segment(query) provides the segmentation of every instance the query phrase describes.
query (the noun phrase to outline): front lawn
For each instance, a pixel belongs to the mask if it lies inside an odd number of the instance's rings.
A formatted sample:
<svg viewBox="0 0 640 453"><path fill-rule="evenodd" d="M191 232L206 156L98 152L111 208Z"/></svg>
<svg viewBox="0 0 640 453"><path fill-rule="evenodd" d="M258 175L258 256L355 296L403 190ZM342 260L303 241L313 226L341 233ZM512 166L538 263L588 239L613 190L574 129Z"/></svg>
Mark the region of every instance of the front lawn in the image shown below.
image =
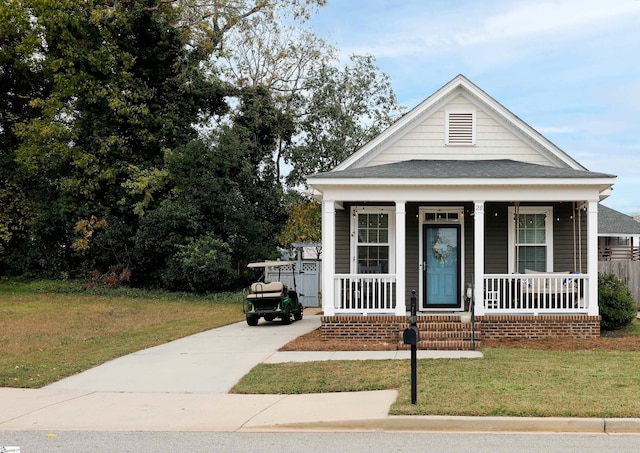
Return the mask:
<svg viewBox="0 0 640 453"><path fill-rule="evenodd" d="M606 338L594 349L555 350L493 347L483 349L483 359L454 359L420 360L418 364L418 405L410 405L410 361L339 361L275 364L262 364L256 367L231 390L235 393L315 393L391 389L399 389L399 397L391 409L391 414L454 415L611 417L637 417L640 413L640 350L604 350L616 338ZM62 282L40 282L22 283L0 280L0 386L38 388L116 357L212 328L243 320L240 293L230 293L204 297L126 289L111 291L86 291L79 285ZM639 321L619 334L628 337L640 334Z"/></svg>
<svg viewBox="0 0 640 453"><path fill-rule="evenodd" d="M483 359L443 359L418 361L418 390L417 405L410 404L410 361L335 361L304 363L259 364L232 389L232 393L315 393L393 389L399 389L399 397L391 409L391 414L400 415L534 416L587 417L639 417L640 411L640 350L625 351L597 349L551 350L513 348L483 348ZM628 333L632 335L637 332L638 319ZM603 345L610 348L612 339L604 339ZM545 343L536 346L548 347Z"/></svg>
<svg viewBox="0 0 640 453"><path fill-rule="evenodd" d="M46 281L23 283L0 280L0 387L38 388L120 356L196 333L244 319L240 294L230 293L201 297L182 294L155 292L128 289L88 292L76 283Z"/></svg>

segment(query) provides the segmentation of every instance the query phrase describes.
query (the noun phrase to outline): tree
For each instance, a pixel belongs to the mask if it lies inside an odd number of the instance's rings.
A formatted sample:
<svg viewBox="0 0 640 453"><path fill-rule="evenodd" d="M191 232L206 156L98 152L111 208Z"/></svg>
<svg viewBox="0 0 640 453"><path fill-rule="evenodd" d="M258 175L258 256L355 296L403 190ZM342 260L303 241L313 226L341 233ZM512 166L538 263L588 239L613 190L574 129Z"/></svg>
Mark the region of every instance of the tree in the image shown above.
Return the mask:
<svg viewBox="0 0 640 453"><path fill-rule="evenodd" d="M34 208L30 194L33 183L28 174L15 163L15 151L20 143L14 129L15 125L23 121L28 121L37 115L37 110L30 106L29 101L35 97L43 96L49 90L49 85L42 75L42 68L37 59L33 58L34 54L43 50L31 23L31 11L23 2L16 0L8 0L0 3L0 84L1 88L0 93L0 138L0 186L0 258L5 249L25 235L28 223L34 214Z"/></svg>
<svg viewBox="0 0 640 453"><path fill-rule="evenodd" d="M247 262L259 259L275 258L277 244L275 237L285 220L282 189L273 171L272 151L280 139L287 141L288 119L275 108L267 89L259 87L240 90L238 94L238 108L229 124L222 128L215 140L208 144L197 140L166 154L170 195L161 202L159 207L148 212L142 219L135 241L135 254L142 272L153 277L157 283L175 289L217 290L241 281ZM195 275L193 268L199 263L203 274ZM224 279L230 268L236 272L232 277Z"/></svg>
<svg viewBox="0 0 640 453"><path fill-rule="evenodd" d="M162 197L166 176L163 168L165 151L195 138L197 134L193 126L201 116L224 110L224 86L206 78L200 63L209 56L201 49L190 45L189 36L173 25L179 20L179 12L168 3L136 0L114 4L108 1L79 2L68 0L53 3L45 0L31 0L29 10L34 19L30 23L42 46L42 53L26 56L32 59L37 55L43 78L49 82L50 89L30 99L29 104L37 113L14 125L19 141L15 152L16 160L45 195L31 224L31 236L51 249L71 250L72 231L77 222L93 215L106 221L104 234L97 235L94 246L81 258L104 265L114 261L129 261L130 239L137 226L138 217L151 202ZM64 252L72 267L71 256Z"/></svg>
<svg viewBox="0 0 640 453"><path fill-rule="evenodd" d="M203 2L199 0L158 0L156 4L156 8L163 4L170 4L180 12L180 19L179 27L188 32L194 44L206 48L212 53L219 55L225 53L227 46L226 40L231 30L252 28L251 19L257 16L266 21L275 21L280 14L297 22L303 22L307 20L315 9L326 4L326 0L216 0L209 2Z"/></svg>
<svg viewBox="0 0 640 453"><path fill-rule="evenodd" d="M301 197L297 197L286 205L285 209L288 216L287 221L282 231L277 238L280 244L285 247L289 247L295 243L317 243L321 241L321 207L319 203L313 200L308 200Z"/></svg>
<svg viewBox="0 0 640 453"><path fill-rule="evenodd" d="M294 144L285 158L293 167L287 179L287 183L292 186L303 184L306 175L329 170L345 159L391 124L403 109L398 104L387 75L379 72L372 56L361 56L353 55L351 59L351 65L341 70L333 66L323 65L318 72L305 83L304 88L309 95L299 101L303 104L304 115L299 125L300 129Z"/></svg>
<svg viewBox="0 0 640 453"><path fill-rule="evenodd" d="M239 202L228 206L234 206L234 231L230 235L221 237L231 246L235 262L245 266L247 262L259 259L273 258L277 244L275 238L285 220L283 205L283 191L274 168L273 153L280 140L286 142L290 139L293 129L290 117L276 108L268 90L263 87L242 89L238 111L234 117L232 126L223 129L217 144L217 152L238 156L240 164L233 175L235 185L231 191Z"/></svg>
<svg viewBox="0 0 640 453"><path fill-rule="evenodd" d="M384 123L376 112L369 116L361 110L377 104L388 85L367 56L341 71L332 66L333 50L309 31L280 23L304 20L327 0L138 0L115 2L111 0L7 0L0 5L0 81L5 89L0 95L7 108L0 113L0 164L4 170L0 176L0 256L3 272L56 274L131 266L136 284L161 284L170 267L179 277L170 284L185 287L206 284L212 275L243 268L247 261L275 257L278 235L285 221L284 194L280 179L280 165L284 155L300 172L305 165L318 168L312 161L317 139L314 128L327 122L336 125L326 129L346 142L360 142L370 126ZM222 117L210 136L200 140L196 125ZM312 111L325 103L345 103L344 117L337 119L336 110ZM363 128L337 126L351 118ZM189 280L198 265L204 270L197 280ZM297 133L295 153L290 148ZM233 98L230 109L225 100Z"/></svg>
<svg viewBox="0 0 640 453"><path fill-rule="evenodd" d="M282 112L286 112L295 120L301 113L294 110L299 104L296 100L301 95L301 91L309 76L335 58L335 49L308 29L282 24L282 19L278 20L266 15L257 15L247 20L248 26L240 27L230 35L224 57L216 61L216 66L224 79L235 86L242 88L263 86L269 91L276 107ZM281 141L276 148L274 158L276 175L281 175L281 165L286 150L285 143Z"/></svg>

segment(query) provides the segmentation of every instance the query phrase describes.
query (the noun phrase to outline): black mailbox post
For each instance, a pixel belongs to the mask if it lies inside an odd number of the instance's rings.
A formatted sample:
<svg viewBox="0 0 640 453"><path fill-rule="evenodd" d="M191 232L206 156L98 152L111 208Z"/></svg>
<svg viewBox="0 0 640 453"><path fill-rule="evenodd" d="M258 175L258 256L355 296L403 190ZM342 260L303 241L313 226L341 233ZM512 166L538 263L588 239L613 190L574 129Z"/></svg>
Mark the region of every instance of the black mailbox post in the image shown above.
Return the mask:
<svg viewBox="0 0 640 453"><path fill-rule="evenodd" d="M417 326L417 304L416 291L412 289L411 304L411 315L408 320L409 326L403 333L403 343L406 344L411 345L411 403L415 405L417 401L417 345L419 338L419 329Z"/></svg>

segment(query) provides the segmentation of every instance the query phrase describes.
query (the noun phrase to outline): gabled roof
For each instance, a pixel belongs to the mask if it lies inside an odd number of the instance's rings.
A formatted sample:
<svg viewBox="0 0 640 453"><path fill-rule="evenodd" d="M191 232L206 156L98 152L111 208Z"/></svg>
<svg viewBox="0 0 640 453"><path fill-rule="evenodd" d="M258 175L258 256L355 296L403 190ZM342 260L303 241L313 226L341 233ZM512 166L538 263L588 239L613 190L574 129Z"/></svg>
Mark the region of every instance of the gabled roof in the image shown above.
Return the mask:
<svg viewBox="0 0 640 453"><path fill-rule="evenodd" d="M444 179L453 178L476 179L497 179L518 178L581 179L614 178L615 176L608 174L570 168L561 168L509 160L472 160L413 160L368 167L357 167L316 174L310 178L315 179L334 179L391 178Z"/></svg>
<svg viewBox="0 0 640 453"><path fill-rule="evenodd" d="M635 221L633 218L629 216L600 204L598 212L598 234L601 236L618 236L622 235L627 236L640 236L640 222Z"/></svg>
<svg viewBox="0 0 640 453"><path fill-rule="evenodd" d="M458 75L421 103L403 116L379 135L337 166L334 170L345 170L351 168L364 166L378 154L384 150L386 144L390 143L441 108L448 101L461 94L513 131L557 166L582 170L587 169L514 114L462 75Z"/></svg>

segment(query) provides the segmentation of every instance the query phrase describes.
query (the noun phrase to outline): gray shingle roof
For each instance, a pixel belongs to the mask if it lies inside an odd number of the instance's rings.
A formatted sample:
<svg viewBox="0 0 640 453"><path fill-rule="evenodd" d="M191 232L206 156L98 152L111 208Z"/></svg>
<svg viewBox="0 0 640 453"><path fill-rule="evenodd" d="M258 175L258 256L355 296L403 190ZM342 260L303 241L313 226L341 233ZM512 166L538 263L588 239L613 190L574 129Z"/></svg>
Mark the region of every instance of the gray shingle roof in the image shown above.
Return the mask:
<svg viewBox="0 0 640 453"><path fill-rule="evenodd" d="M601 235L640 235L640 222L635 221L633 218L618 211L612 209L600 204L598 212L598 233Z"/></svg>
<svg viewBox="0 0 640 453"><path fill-rule="evenodd" d="M320 173L310 176L312 178L442 178L475 178L480 179L505 178L614 178L614 175L568 168L561 168L504 159L502 160L475 160L471 161L451 160L412 160L361 168L350 168L345 170Z"/></svg>

